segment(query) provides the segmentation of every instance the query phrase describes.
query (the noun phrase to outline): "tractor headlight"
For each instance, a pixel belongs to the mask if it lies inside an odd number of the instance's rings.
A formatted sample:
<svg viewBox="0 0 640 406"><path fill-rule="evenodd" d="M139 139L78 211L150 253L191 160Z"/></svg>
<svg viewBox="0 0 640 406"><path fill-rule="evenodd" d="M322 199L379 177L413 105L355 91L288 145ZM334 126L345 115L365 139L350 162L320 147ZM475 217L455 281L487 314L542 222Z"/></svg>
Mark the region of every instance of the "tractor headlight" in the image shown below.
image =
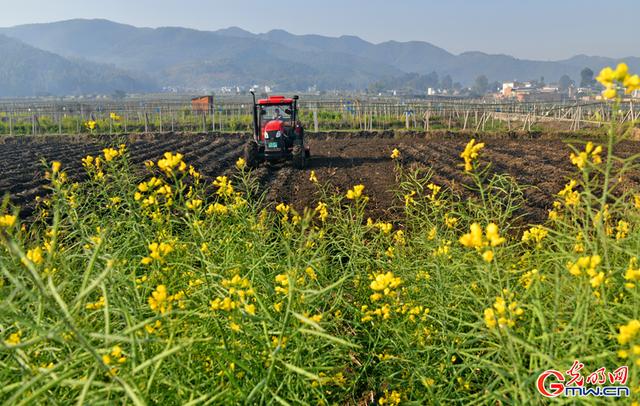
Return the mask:
<svg viewBox="0 0 640 406"><path fill-rule="evenodd" d="M277 131L276 135L276 139L277 138L281 137L281 131Z"/></svg>
<svg viewBox="0 0 640 406"><path fill-rule="evenodd" d="M269 138L268 132L266 130L264 133L264 138L267 139Z"/></svg>

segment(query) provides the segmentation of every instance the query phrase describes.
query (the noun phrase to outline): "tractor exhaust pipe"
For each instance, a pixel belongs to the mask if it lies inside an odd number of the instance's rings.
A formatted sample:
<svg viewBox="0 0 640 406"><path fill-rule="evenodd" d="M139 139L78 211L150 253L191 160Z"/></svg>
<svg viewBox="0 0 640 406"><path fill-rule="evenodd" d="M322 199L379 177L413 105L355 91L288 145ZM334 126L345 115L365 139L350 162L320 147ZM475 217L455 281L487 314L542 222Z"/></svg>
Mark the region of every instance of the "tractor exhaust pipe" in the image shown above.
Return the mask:
<svg viewBox="0 0 640 406"><path fill-rule="evenodd" d="M260 137L259 131L260 133L260 131L258 114L256 100L255 92L252 90L249 92L252 94L253 102L252 112L253 114L253 126L254 128L253 135L254 140L257 144Z"/></svg>

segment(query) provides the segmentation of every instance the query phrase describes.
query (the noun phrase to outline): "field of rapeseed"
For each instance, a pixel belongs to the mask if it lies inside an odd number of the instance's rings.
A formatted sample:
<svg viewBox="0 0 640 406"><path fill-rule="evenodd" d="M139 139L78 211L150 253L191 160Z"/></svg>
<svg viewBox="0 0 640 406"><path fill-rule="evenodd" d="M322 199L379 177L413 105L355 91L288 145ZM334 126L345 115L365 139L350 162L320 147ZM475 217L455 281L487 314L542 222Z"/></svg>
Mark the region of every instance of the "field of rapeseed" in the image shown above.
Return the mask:
<svg viewBox="0 0 640 406"><path fill-rule="evenodd" d="M4 204L0 217L0 401L9 404L47 403L220 404L253 403L308 404L542 403L534 381L544 369L568 370L576 359L585 364L583 374L628 364L631 398L638 399L640 363L640 191L623 189L626 173L638 170L638 157L617 159L612 148L624 135L624 129L613 123L604 146L589 141L567 156L575 166L575 176L558 195L546 223L523 227L516 215L523 202L523 191L509 176L493 175L478 163L484 145L472 139L460 155L460 169L472 179L474 199L465 199L430 181L429 170L404 168L400 149L388 158L396 161L398 205L405 209L401 223L366 218L367 185L355 185L343 195L332 194L332 187L311 172L320 203L299 213L285 203L269 208L241 158L234 174L207 185L180 153L170 152L140 171L130 167L125 144L82 160L89 180L71 184L59 162L47 164L51 194L40 202L36 218L24 223ZM624 67L604 71L598 79L607 85L607 98L640 84Z"/></svg>

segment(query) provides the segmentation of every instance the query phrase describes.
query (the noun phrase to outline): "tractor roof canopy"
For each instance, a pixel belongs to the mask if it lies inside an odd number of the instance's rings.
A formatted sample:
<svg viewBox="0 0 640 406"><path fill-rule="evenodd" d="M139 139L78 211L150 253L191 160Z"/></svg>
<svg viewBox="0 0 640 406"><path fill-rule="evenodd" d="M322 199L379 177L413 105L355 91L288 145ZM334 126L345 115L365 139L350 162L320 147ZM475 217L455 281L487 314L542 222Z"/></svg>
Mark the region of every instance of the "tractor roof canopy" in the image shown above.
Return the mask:
<svg viewBox="0 0 640 406"><path fill-rule="evenodd" d="M273 105L289 105L293 104L294 100L290 98L286 98L283 96L271 96L266 99L262 99L258 100L257 104L260 105L266 106Z"/></svg>

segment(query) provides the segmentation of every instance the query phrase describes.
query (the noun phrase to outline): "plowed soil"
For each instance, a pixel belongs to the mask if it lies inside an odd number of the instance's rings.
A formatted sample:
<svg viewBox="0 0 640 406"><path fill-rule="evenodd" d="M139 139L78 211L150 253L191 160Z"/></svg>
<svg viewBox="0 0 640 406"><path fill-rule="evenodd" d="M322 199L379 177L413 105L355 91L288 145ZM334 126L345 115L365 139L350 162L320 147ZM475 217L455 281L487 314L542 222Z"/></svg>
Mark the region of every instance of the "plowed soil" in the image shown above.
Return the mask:
<svg viewBox="0 0 640 406"><path fill-rule="evenodd" d="M299 209L316 204L316 187L309 182L310 171L314 169L321 182L329 182L336 192L342 193L355 184L364 184L370 200L368 214L380 218L394 218L397 214L394 208L401 204L394 196L393 190L396 184L393 161L388 157L394 147L402 152L403 165L429 167L433 169L433 182L465 194L464 184L470 181L462 171L460 154L469 138L449 136L401 138L330 135L308 139L312 155L306 170L296 170L288 163L266 164L254 171L270 202L286 202ZM82 180L83 174L81 159L87 155L99 154L103 147L125 141L131 154L131 162L140 168L145 160L160 158L165 151L182 152L188 163L192 164L209 180L231 172L247 138L242 136L188 135L163 134L156 135L133 136L117 139L101 139L82 137L0 138L0 195L9 195L12 202L24 208L24 215L30 214L35 196L46 194L42 160L60 160L71 179ZM487 144L482 154L482 161L492 163L491 171L510 174L522 185L530 186L525 190L526 206L522 209L527 221L536 222L543 221L556 193L562 189L568 179L575 171L568 158L570 149L566 142L559 139L532 139L491 138L481 140ZM619 145L614 152L624 157L640 153L640 142L629 141ZM640 174L632 174L625 181L625 186L635 188L640 187Z"/></svg>

